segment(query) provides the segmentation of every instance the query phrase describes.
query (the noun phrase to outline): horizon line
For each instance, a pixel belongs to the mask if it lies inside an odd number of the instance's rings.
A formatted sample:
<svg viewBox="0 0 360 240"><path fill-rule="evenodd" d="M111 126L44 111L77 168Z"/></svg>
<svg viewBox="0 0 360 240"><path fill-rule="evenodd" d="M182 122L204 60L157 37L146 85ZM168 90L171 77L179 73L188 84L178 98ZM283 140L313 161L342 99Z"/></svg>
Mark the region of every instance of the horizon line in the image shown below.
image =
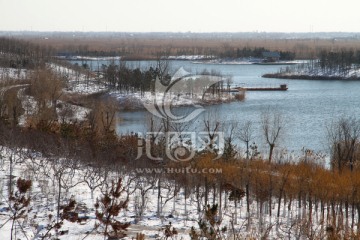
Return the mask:
<svg viewBox="0 0 360 240"><path fill-rule="evenodd" d="M352 31L301 31L297 32L297 31L292 32L278 31L208 31L204 32L196 31L114 31L104 30L100 31L94 30L89 31L77 30L72 31L70 30L14 30L0 30L0 33L136 33L147 34L162 33L185 34L208 34L213 33L240 34L249 33L262 34L266 33L273 34L301 34L330 33L353 34L360 34L360 32Z"/></svg>

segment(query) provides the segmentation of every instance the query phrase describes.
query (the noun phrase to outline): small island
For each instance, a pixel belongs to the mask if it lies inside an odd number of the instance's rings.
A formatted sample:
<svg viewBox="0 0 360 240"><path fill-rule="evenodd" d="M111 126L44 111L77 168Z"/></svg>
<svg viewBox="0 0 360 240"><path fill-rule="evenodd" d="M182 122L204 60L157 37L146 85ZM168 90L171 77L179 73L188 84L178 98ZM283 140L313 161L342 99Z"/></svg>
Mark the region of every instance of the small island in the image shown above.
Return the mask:
<svg viewBox="0 0 360 240"><path fill-rule="evenodd" d="M270 78L293 79L318 80L360 80L360 52L359 50L355 52L352 50L342 50L337 52L331 51L332 52L323 51L319 53L319 57L316 59L307 61L303 63L292 66L288 66L280 69L277 73L271 73L265 74L261 77Z"/></svg>

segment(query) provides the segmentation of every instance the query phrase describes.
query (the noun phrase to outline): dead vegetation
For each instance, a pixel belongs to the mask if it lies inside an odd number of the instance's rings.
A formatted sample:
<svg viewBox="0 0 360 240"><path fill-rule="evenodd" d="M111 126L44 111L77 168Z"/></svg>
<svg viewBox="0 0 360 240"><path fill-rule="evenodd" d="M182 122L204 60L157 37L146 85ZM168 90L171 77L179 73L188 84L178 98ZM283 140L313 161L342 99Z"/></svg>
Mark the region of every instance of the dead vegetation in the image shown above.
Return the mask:
<svg viewBox="0 0 360 240"><path fill-rule="evenodd" d="M170 38L166 37L155 37L139 35L138 36L122 35L117 35L110 37L106 35L97 37L86 37L66 35L60 38L55 37L47 39L40 39L37 37L28 37L27 39L45 46L53 47L59 52L71 52L79 54L86 52L101 56L109 56L116 55L125 56L128 60L149 59L156 59L157 54L165 49L171 55L218 55L225 52L234 51L238 48L249 47L249 48L262 47L275 51L290 51L295 53L297 59L307 59L316 57L322 50L336 51L342 49L360 49L360 43L359 39L353 38L327 39L307 38L301 39L247 38L212 38L200 37L196 35L187 38L178 36Z"/></svg>

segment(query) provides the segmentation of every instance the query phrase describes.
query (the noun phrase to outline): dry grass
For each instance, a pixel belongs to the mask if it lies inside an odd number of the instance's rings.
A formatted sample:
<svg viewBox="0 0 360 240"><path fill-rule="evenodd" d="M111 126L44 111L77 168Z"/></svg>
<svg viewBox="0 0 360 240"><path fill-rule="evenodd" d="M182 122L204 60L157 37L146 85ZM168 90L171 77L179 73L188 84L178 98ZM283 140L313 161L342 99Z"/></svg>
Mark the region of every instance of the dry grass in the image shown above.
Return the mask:
<svg viewBox="0 0 360 240"><path fill-rule="evenodd" d="M125 56L131 59L148 58L154 58L160 52L167 50L174 55L183 53L197 55L209 55L245 47L265 47L266 49L282 51L291 51L295 52L298 59L307 59L315 56L320 50L325 49L329 50L348 49L360 50L360 39L345 38L336 40L332 39L256 39L232 38L224 39L192 37L193 38L175 38L157 37L152 38L151 35L141 36L141 35L132 37L123 35L91 37L77 37L66 35L62 37L51 37L47 39L36 37L26 37L26 39L39 44L53 47L59 51L71 51L82 50L111 52L115 52L120 55Z"/></svg>
<svg viewBox="0 0 360 240"><path fill-rule="evenodd" d="M245 99L245 92L247 91L238 91L240 92L235 94L235 99L239 101L244 101Z"/></svg>

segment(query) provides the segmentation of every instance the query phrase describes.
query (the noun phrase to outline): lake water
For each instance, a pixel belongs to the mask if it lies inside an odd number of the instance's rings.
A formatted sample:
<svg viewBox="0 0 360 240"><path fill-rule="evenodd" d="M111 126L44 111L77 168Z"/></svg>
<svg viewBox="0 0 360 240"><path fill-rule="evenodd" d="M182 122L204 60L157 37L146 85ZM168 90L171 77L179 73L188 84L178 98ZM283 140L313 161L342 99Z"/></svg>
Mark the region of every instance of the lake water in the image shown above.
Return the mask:
<svg viewBox="0 0 360 240"><path fill-rule="evenodd" d="M220 120L226 123L233 121L241 123L250 119L257 128L255 141L261 148L264 144L260 129L260 121L261 113L269 108L282 113L286 123L285 128L285 134L279 143L279 147L285 148L289 151L299 152L303 147L324 152L328 152L328 147L326 136L326 126L337 119L342 116L349 116L360 117L360 81L332 80L327 81L303 80L265 79L260 76L270 72L275 72L280 68L285 66L255 65L234 65L194 64L189 61L171 61L171 67L174 72L181 67L193 73L200 72L205 69L218 71L225 75L231 75L235 85L258 86L278 86L283 83L288 84L288 91L260 92L247 92L245 101L228 103L215 106L207 106L206 111L215 112ZM145 132L146 128L146 121L148 113L145 111L138 111L134 112L123 112L119 113L121 121L118 127L118 133L139 132ZM150 65L155 65L155 62L149 61L143 61L141 62L129 62L134 67L140 67L144 68ZM196 121L193 127L198 131L202 130L202 119L200 116Z"/></svg>

